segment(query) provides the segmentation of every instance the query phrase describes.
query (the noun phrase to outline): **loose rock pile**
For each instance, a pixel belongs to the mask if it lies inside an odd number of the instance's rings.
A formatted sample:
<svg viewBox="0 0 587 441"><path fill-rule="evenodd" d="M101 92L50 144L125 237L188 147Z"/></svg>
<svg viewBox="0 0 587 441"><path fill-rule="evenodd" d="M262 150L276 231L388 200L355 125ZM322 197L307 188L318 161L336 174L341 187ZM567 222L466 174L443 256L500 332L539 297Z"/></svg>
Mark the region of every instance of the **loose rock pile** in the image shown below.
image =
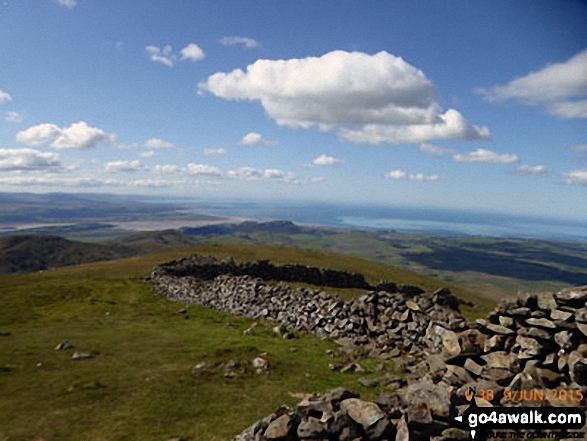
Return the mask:
<svg viewBox="0 0 587 441"><path fill-rule="evenodd" d="M319 291L291 288L284 284L272 286L257 278L242 274L215 273L213 260L206 259L208 279L192 276L203 273L188 268L203 260L197 257L153 269L152 280L158 292L173 300L200 303L210 307L251 317L269 319L302 330L333 338L339 343L367 349L370 354L385 357L401 356L408 366L407 385L383 394L373 403L361 401L357 395L345 390L338 389L301 402L296 409L283 408L253 425L236 437L234 441L295 440L382 440L467 439L468 433L454 427L454 417L464 412L473 399L478 406L545 406L572 407L585 406L587 394L587 286L566 289L554 294L521 294L516 301L503 301L484 319L467 323L458 311L459 301L445 289L429 294L417 289L402 293L393 283L379 285L389 287L346 302L333 295ZM352 276L353 283L361 278Z"/></svg>

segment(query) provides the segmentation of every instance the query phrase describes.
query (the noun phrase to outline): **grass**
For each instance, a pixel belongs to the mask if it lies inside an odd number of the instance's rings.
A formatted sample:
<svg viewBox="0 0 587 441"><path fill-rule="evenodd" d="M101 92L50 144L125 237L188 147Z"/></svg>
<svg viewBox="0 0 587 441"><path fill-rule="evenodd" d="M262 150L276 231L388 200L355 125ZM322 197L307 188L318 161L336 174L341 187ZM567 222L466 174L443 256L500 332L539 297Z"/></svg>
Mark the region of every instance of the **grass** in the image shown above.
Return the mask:
<svg viewBox="0 0 587 441"><path fill-rule="evenodd" d="M360 361L369 369L366 374L332 372L327 365L335 361L325 353L336 346L311 335L299 335L295 340L284 340L273 335L270 323L260 323L254 336L242 335L253 321L191 305L187 307L190 318L186 320L176 311L184 305L170 302L156 295L144 279L156 264L197 252L223 257L232 256L237 260L269 259L278 264L297 263L364 273L371 283L387 278L400 283L421 284L428 288L438 287L440 282L410 272L348 256L280 247L227 244L207 244L185 251L176 251L62 268L31 274L0 275L0 440L161 440L180 436L192 440L227 440L284 403L293 405L299 400L288 393L314 392L344 385L372 399L378 390L366 389L356 381L361 376L374 376L375 360ZM250 369L234 379L223 378L223 364L235 358L244 366L264 352L271 368L269 377L260 377ZM71 358L74 351L90 352L95 358L76 361ZM64 339L75 345L73 350L57 351L53 348ZM194 365L206 361L201 377L192 375Z"/></svg>

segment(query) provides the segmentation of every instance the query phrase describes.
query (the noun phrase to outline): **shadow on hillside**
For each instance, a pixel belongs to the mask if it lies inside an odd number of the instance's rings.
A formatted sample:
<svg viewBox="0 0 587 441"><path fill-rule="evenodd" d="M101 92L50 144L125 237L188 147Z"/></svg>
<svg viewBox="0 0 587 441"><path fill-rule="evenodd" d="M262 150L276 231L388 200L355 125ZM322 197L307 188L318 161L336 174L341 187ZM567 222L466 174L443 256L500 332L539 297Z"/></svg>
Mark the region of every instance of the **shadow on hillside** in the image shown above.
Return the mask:
<svg viewBox="0 0 587 441"><path fill-rule="evenodd" d="M473 271L498 276L508 277L530 281L559 281L571 284L587 284L587 273L566 271L542 264L522 261L512 257L495 255L484 251L474 251L456 247L443 247L436 249L429 253L404 253L403 255L412 261L436 270L457 271Z"/></svg>

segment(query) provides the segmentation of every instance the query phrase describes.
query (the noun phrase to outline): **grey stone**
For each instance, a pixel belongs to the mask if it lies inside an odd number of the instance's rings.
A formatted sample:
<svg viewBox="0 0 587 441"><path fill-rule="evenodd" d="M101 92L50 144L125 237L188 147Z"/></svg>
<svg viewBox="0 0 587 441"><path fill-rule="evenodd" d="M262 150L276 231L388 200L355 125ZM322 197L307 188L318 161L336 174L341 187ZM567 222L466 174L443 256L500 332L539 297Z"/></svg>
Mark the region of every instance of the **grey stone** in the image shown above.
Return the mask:
<svg viewBox="0 0 587 441"><path fill-rule="evenodd" d="M374 424L381 419L386 417L384 413L375 403L363 401L357 398L351 398L345 400L340 403L340 410L348 414L351 419L358 423L366 429Z"/></svg>
<svg viewBox="0 0 587 441"><path fill-rule="evenodd" d="M579 287L574 287L565 289L553 295L558 302L568 303L571 302L583 302L587 301L587 286L583 286Z"/></svg>
<svg viewBox="0 0 587 441"><path fill-rule="evenodd" d="M554 337L555 342L565 351L571 349L573 345L572 339L573 335L571 332L567 331L562 331L557 333L556 333Z"/></svg>
<svg viewBox="0 0 587 441"><path fill-rule="evenodd" d="M530 318L526 320L527 325L536 326L544 328L553 329L557 326L551 321L545 318Z"/></svg>
<svg viewBox="0 0 587 441"><path fill-rule="evenodd" d="M82 352L75 352L72 357L73 360L83 360L90 359L94 358L94 355L90 353Z"/></svg>
<svg viewBox="0 0 587 441"><path fill-rule="evenodd" d="M72 348L73 348L73 346L70 342L66 341L59 343L55 348L55 350L66 350Z"/></svg>
<svg viewBox="0 0 587 441"><path fill-rule="evenodd" d="M550 317L554 320L560 320L565 321L572 317L574 315L570 312L569 312L557 309L553 309L552 311L551 309Z"/></svg>
<svg viewBox="0 0 587 441"><path fill-rule="evenodd" d="M265 437L269 440L285 440L292 431L296 429L294 425L295 421L291 414L284 414L279 417L270 423L264 433Z"/></svg>
<svg viewBox="0 0 587 441"><path fill-rule="evenodd" d="M491 331L498 334L506 335L513 334L515 331L504 326L490 323L485 327Z"/></svg>

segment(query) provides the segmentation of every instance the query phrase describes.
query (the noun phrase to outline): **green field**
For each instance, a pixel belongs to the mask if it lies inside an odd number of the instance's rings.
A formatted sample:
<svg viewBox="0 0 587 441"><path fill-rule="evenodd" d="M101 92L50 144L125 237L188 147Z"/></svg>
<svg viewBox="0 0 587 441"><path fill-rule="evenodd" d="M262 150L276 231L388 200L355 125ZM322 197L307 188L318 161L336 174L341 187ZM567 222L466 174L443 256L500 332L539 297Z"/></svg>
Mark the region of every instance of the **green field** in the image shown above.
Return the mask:
<svg viewBox="0 0 587 441"><path fill-rule="evenodd" d="M170 302L156 295L144 278L156 264L194 252L245 260L266 258L281 264L290 262L362 272L370 282L384 279L420 285L432 289L441 285L438 281L406 271L348 256L278 247L241 245L203 245L187 251L170 252L55 269L24 275L0 275L0 440L163 440L173 437L184 437L190 440L227 440L283 403L292 405L300 400L289 394L316 392L343 385L372 398L378 391L359 386L357 378L382 375L373 371L377 360L360 360L367 372L363 374L332 372L328 363L349 361L330 358L325 351L336 347L311 335L301 335L290 341L273 335L270 323L262 323L253 337L242 334L253 322L193 305L187 307L190 319L177 312L183 305ZM268 377L258 376L250 367L250 360L265 352L271 369ZM234 358L249 369L233 379L224 378L223 365ZM72 360L74 351L93 353L94 359ZM54 347L65 339L73 344L73 349L58 352ZM192 375L193 367L201 362L207 363L200 376Z"/></svg>

